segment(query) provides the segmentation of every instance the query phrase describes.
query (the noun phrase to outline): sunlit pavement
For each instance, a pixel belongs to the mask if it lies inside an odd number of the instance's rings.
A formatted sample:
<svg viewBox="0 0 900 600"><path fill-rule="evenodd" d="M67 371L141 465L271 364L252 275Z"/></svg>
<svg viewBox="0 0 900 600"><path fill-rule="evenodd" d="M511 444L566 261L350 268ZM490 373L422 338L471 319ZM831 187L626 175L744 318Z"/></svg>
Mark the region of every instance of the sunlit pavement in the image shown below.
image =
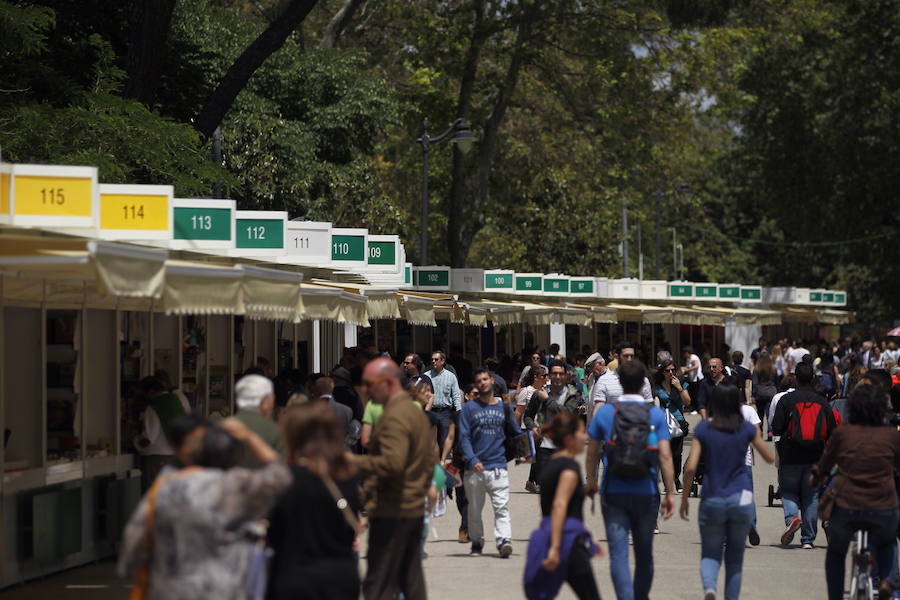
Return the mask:
<svg viewBox="0 0 900 600"><path fill-rule="evenodd" d="M475 600L485 598L523 598L521 583L527 539L539 520L539 496L523 491L529 466L512 466L510 504L512 516L514 554L508 559L499 559L494 548L491 508L486 502L484 517L486 535L485 554L480 557L469 557L469 545L457 543L459 519L454 503L450 501L447 515L432 521L432 529L426 548L425 568L430 598L438 600ZM826 597L824 576L825 538L820 529L815 550L800 550L798 536L793 547L780 548L779 538L783 529L783 514L778 503L774 509L766 506L768 485L776 482L776 472L773 466L756 464L754 474L761 546L746 548L741 599L766 600L788 598L817 599ZM700 599L702 595L699 573L699 535L696 522L697 499L691 499L691 522L684 522L677 516L661 524L661 533L654 538L655 576L651 597L657 600ZM0 592L4 600L59 599L126 600L130 586L115 575L113 561L90 565ZM593 566L601 593L606 600L614 597L607 558L596 558ZM599 505L593 516L586 503L585 512L589 527L600 540L605 540ZM571 599L575 596L564 586L559 598Z"/></svg>

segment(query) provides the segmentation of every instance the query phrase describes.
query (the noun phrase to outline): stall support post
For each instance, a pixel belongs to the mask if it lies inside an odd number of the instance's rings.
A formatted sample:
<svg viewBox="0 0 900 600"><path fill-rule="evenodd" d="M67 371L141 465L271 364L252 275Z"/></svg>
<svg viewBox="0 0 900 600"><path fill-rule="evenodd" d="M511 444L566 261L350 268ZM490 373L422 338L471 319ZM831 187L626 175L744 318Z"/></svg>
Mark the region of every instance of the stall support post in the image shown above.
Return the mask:
<svg viewBox="0 0 900 600"><path fill-rule="evenodd" d="M47 449L48 445L47 432L47 421L48 417L47 404L47 335L46 280L42 280L42 286L41 315L40 340L41 354L41 364L40 368L41 376L41 448L40 467L45 468L47 461Z"/></svg>
<svg viewBox="0 0 900 600"><path fill-rule="evenodd" d="M312 323L312 355L313 359L312 372L316 373L321 372L322 359L321 338L321 320L314 320Z"/></svg>
<svg viewBox="0 0 900 600"><path fill-rule="evenodd" d="M565 324L558 322L554 322L549 325L550 341L551 345L555 343L559 345L560 349L560 354L563 356L568 356L566 347Z"/></svg>
<svg viewBox="0 0 900 600"><path fill-rule="evenodd" d="M655 365L657 352L656 335L656 325L651 325L651 357L650 359Z"/></svg>
<svg viewBox="0 0 900 600"><path fill-rule="evenodd" d="M226 396L228 399L228 404L231 416L235 414L236 410L234 394L235 373L234 356L235 345L234 338L234 318L231 314L226 317L228 325L228 333L227 347L228 357L228 373L226 381Z"/></svg>
<svg viewBox="0 0 900 600"><path fill-rule="evenodd" d="M151 300L151 305L148 314L148 342L147 357L145 361L142 361L146 364L145 371L145 375L152 375L155 371L154 365L155 345L155 331L154 322L155 300Z"/></svg>
<svg viewBox="0 0 900 600"><path fill-rule="evenodd" d="M0 326L0 346L0 431L5 430L5 408L6 404L5 381L5 316L4 285L5 281L2 275L0 275ZM4 523L3 512L3 503L2 501L5 476L0 476L0 524ZM0 465L4 465L5 471L5 444L0 444ZM0 565L4 564L5 558L2 548L0 548ZM0 580L2 580L2 567L0 567ZM2 535L4 528L0 526L0 535Z"/></svg>
<svg viewBox="0 0 900 600"><path fill-rule="evenodd" d="M345 347L353 347L358 345L357 325L349 323L344 323L344 340Z"/></svg>

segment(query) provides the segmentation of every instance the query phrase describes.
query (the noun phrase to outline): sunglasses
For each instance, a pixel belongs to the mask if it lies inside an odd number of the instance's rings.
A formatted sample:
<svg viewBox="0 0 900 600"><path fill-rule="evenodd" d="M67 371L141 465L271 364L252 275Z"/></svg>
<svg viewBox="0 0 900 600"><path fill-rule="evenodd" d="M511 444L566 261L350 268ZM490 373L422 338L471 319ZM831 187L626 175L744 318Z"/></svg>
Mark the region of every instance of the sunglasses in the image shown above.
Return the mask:
<svg viewBox="0 0 900 600"><path fill-rule="evenodd" d="M415 364L412 361L403 361L402 364L404 365Z"/></svg>
<svg viewBox="0 0 900 600"><path fill-rule="evenodd" d="M367 387L371 387L388 380L390 377L380 377L372 380L367 380L363 379L361 382L363 386Z"/></svg>
<svg viewBox="0 0 900 600"><path fill-rule="evenodd" d="M672 372L674 373L676 369L674 368L667 368L663 370L665 371L663 372Z"/></svg>

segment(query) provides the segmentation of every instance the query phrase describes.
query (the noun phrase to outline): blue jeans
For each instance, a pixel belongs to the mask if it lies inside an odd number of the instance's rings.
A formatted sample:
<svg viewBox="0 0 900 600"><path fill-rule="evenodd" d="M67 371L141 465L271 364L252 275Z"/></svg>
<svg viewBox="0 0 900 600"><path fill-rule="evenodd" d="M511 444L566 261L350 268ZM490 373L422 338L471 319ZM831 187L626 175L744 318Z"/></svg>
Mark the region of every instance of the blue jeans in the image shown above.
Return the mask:
<svg viewBox="0 0 900 600"><path fill-rule="evenodd" d="M755 510L753 502L744 505L740 504L741 492L730 496L703 498L699 507L698 520L701 537L701 552L700 573L704 590L716 590L718 575L724 552L725 572L725 600L738 600L740 593L744 550L748 534L754 518Z"/></svg>
<svg viewBox="0 0 900 600"><path fill-rule="evenodd" d="M779 469L779 483L786 526L794 517L802 517L801 532L801 544L813 543L817 534L817 517L818 491L810 485L811 465L782 465Z"/></svg>
<svg viewBox="0 0 900 600"><path fill-rule="evenodd" d="M605 494L602 499L602 508L609 549L611 575L618 600L648 600L654 574L652 545L659 508L659 496L655 494ZM633 543L635 559L635 576L632 582L628 559L629 532Z"/></svg>
<svg viewBox="0 0 900 600"><path fill-rule="evenodd" d="M877 560L877 570L880 576L891 578L896 564L896 531L900 512L897 508L884 510L850 510L835 506L831 517L828 536L828 548L826 556L826 578L829 600L840 600L843 596L845 577L845 562L848 548L855 529L864 528L868 530L869 547L873 550Z"/></svg>

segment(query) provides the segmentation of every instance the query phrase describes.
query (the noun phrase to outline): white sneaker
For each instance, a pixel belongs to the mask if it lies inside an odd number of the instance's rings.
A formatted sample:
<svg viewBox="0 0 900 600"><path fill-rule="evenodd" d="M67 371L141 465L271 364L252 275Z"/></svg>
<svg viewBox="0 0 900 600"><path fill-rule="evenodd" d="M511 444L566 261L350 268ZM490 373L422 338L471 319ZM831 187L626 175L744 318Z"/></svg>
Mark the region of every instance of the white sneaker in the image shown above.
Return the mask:
<svg viewBox="0 0 900 600"><path fill-rule="evenodd" d="M802 545L802 549L814 549L814 545L810 543L805 543Z"/></svg>

